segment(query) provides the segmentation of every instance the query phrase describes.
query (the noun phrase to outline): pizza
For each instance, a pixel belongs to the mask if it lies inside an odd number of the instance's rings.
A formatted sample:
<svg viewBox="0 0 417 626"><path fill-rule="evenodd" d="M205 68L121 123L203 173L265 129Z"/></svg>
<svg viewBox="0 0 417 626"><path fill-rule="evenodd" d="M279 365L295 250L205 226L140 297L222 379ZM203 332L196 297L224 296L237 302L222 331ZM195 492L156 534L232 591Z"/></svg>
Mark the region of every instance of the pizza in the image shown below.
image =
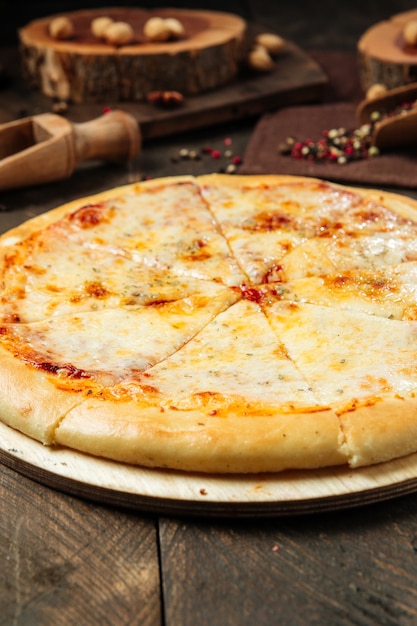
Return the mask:
<svg viewBox="0 0 417 626"><path fill-rule="evenodd" d="M0 237L0 418L3 423L46 445L64 447L92 456L140 466L222 474L270 472L348 465L353 468L388 461L417 451L417 202L405 196L373 190L350 188L318 179L286 176L213 175L168 177L128 185L70 203L29 220Z"/></svg>

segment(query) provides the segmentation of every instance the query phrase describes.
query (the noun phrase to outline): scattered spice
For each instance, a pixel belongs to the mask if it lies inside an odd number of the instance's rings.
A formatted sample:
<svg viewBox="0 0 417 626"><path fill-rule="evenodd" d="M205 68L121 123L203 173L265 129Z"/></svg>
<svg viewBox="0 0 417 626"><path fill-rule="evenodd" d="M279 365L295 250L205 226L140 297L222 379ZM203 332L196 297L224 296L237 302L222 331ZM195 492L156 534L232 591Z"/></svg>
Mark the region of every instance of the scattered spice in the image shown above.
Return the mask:
<svg viewBox="0 0 417 626"><path fill-rule="evenodd" d="M170 159L173 164L185 160L199 161L206 156L207 156L216 161L219 161L220 166L217 171L220 173L234 174L242 163L242 159L239 155L235 155L232 149L228 147L223 153L220 149L209 146L204 146L199 150L189 149L185 147L179 149L177 153L172 155ZM231 138L228 137L223 140L225 146L231 146L232 142ZM225 158L227 162L225 164Z"/></svg>
<svg viewBox="0 0 417 626"><path fill-rule="evenodd" d="M174 108L179 107L183 103L184 99L183 95L179 92L175 91L151 91L147 96L148 102L154 105L164 108Z"/></svg>
<svg viewBox="0 0 417 626"><path fill-rule="evenodd" d="M288 154L293 158L314 161L319 161L334 162L341 165L351 161L372 156L369 152L372 144L372 127L369 123L351 131L347 131L343 128L326 130L322 132L321 138L316 141L309 139L302 141L294 140L291 136L280 148L281 154Z"/></svg>
<svg viewBox="0 0 417 626"><path fill-rule="evenodd" d="M324 130L319 140L307 139L300 141L293 137L289 137L283 142L278 145L278 151L283 155L288 155L296 159L302 159L311 161L332 162L343 165L356 160L374 158L380 154L378 147L373 144L374 129L376 124L388 118L406 114L413 108L417 106L417 101L405 102L389 111L375 111L371 114L369 123L362 125L358 128L346 130L345 128L335 128L328 130Z"/></svg>
<svg viewBox="0 0 417 626"><path fill-rule="evenodd" d="M278 149L279 152L284 155L290 155L296 140L294 137L290 136L291 137L287 137L285 141L279 144Z"/></svg>
<svg viewBox="0 0 417 626"><path fill-rule="evenodd" d="M52 111L55 113L62 114L67 112L68 108L68 103L65 101L57 101L53 103L52 107Z"/></svg>

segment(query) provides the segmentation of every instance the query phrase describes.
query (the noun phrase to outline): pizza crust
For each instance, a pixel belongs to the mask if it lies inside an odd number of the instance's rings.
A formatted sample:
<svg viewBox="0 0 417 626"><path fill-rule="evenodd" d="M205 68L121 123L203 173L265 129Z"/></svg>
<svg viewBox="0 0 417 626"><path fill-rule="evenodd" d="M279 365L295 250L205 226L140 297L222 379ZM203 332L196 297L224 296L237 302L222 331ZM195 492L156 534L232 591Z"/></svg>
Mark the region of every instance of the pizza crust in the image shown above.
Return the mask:
<svg viewBox="0 0 417 626"><path fill-rule="evenodd" d="M63 393L52 380L41 371L26 366L24 362L16 358L9 352L0 347L0 413L2 422L47 445L53 445L55 429L64 415L82 401L82 393L67 391Z"/></svg>
<svg viewBox="0 0 417 626"><path fill-rule="evenodd" d="M417 450L417 397L402 397L387 398L381 397L369 402L365 405L356 407L351 411L345 412L339 416L340 421L346 440L350 466L354 468L383 462L413 453Z"/></svg>
<svg viewBox="0 0 417 626"><path fill-rule="evenodd" d="M55 443L96 455L128 463L153 467L162 467L188 471L216 473L252 473L278 471L295 468L302 469L346 463L347 459L343 443L343 437L338 420L334 412L330 410L295 414L273 413L268 416L258 415L246 416L239 412L228 411L226 416L210 416L198 411L180 411L167 408L162 414L158 407L141 407L134 403L112 403L93 399L87 401L70 411L55 432Z"/></svg>

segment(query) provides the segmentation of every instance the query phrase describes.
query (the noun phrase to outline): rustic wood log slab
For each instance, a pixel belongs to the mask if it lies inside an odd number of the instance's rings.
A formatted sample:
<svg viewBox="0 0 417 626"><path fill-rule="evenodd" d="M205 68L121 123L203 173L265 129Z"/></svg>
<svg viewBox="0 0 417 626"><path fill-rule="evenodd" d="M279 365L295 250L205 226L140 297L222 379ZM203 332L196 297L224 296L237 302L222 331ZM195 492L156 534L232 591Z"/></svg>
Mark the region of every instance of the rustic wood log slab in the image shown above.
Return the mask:
<svg viewBox="0 0 417 626"><path fill-rule="evenodd" d="M134 8L106 8L72 12L65 14L74 24L74 35L68 40L53 39L49 33L49 23L58 16L48 17L33 21L19 31L24 71L29 83L47 96L61 100L74 102L137 101L144 100L149 92L157 90L177 91L187 96L201 93L228 83L237 75L244 54L246 22L238 16L219 12L170 9L147 10ZM128 22L134 30L134 39L130 44L119 46L111 45L95 37L91 32L92 19L105 15L116 21ZM148 42L143 33L144 23L153 16L178 18L186 32L180 39L161 42Z"/></svg>
<svg viewBox="0 0 417 626"><path fill-rule="evenodd" d="M417 46L413 46L407 43L403 35L403 30L408 21L417 20L417 10L412 10L395 15L386 21L380 22L371 27L363 34L358 43L360 83L365 93L372 84L380 83L391 89L399 87L417 81Z"/></svg>

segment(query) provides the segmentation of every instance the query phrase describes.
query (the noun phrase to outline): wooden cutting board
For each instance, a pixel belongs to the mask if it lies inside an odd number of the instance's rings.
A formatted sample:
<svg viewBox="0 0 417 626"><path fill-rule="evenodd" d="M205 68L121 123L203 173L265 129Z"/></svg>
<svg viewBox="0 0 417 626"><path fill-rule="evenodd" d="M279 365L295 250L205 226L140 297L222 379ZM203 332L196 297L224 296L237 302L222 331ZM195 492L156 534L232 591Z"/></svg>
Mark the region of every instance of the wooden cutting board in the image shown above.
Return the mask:
<svg viewBox="0 0 417 626"><path fill-rule="evenodd" d="M141 468L92 457L69 449L47 447L0 423L0 462L34 480L52 488L94 501L138 510L170 514L181 514L218 517L260 517L315 513L365 505L417 491L417 454L378 465L352 470L345 467L328 468L320 470L283 472L279 474L237 475L225 476L219 475L187 474L182 472Z"/></svg>
<svg viewBox="0 0 417 626"><path fill-rule="evenodd" d="M323 97L328 80L320 66L301 49L291 42L286 41L284 49L273 71L263 74L255 74L243 72L228 84L222 87L194 96L187 97L178 109L161 109L146 102L130 103L106 102L102 103L70 105L66 116L72 121L81 122L97 117L102 111L104 106L121 109L133 115L141 126L142 134L144 140L172 135L178 133L258 116L285 106L320 101Z"/></svg>
<svg viewBox="0 0 417 626"><path fill-rule="evenodd" d="M246 21L234 14L222 12L168 8L149 10L133 7L96 8L88 9L41 18L31 22L19 30L23 66L29 80L48 96L80 103L110 99L139 101L146 99L147 94L154 90L176 90L185 95L194 95L229 82L236 74L246 51ZM94 27L97 19L111 21L107 28L116 28L110 38L101 29L98 33ZM167 20L175 20L177 35L165 25ZM117 34L128 28L127 38L118 39ZM154 23L150 31L148 25Z"/></svg>
<svg viewBox="0 0 417 626"><path fill-rule="evenodd" d="M390 90L415 82L417 77L417 46L411 45L405 40L404 29L408 22L417 21L417 10L411 10L394 15L388 19L373 25L362 35L358 42L358 66L362 88L365 92L374 84L382 84Z"/></svg>
<svg viewBox="0 0 417 626"><path fill-rule="evenodd" d="M185 95L183 103L177 108L162 108L147 102L146 98L112 98L113 93L119 94L120 89L103 87L112 78L100 75L105 71L98 72L97 85L101 97L85 98L81 87L70 87L76 91L74 98L60 98L56 87L61 69L71 62L67 60L73 53L73 71L80 62L76 53L71 51L78 41L51 42L46 35L49 18L39 19L20 30L26 84L30 99L22 98L22 109L33 103L37 113L50 111L56 99L68 101L68 110L64 113L71 121L82 122L98 117L105 108L118 108L134 115L140 125L144 139L164 136L256 116L283 106L318 101L322 99L328 80L321 67L302 50L290 41L286 41L283 49L276 59L273 71L261 72L250 71L243 61L245 52L241 52L242 58L237 58L236 43L241 37L242 23L246 27L244 50L249 49L257 33L270 32L267 27L245 23L237 16L212 12L186 11L177 9L174 15L194 28L192 20L205 20L211 27L186 41L155 45L158 55L149 44L137 43L129 57L129 45L124 53L116 53L121 57L127 57L130 65L142 55L148 60L147 47L155 58L160 58L160 74L166 74L164 59L172 46L182 46L190 61L215 47L224 52L225 60L218 75L213 71L217 63L211 63L212 76L205 68L192 70L193 62L186 62L189 74L184 84ZM88 40L88 58L100 59L103 52L97 42ZM78 11L84 29L100 11ZM58 64L50 59L47 66L45 59L51 57L49 48L61 58ZM128 9L140 13L138 19L144 21L143 13L150 14L141 9ZM193 74L200 74L198 87L194 87ZM45 75L52 72L57 81L43 79ZM204 41L209 35L218 39L214 45L212 40ZM90 68L91 63L85 60L86 67ZM155 81L159 73L154 71ZM88 68L88 76L93 72Z"/></svg>

